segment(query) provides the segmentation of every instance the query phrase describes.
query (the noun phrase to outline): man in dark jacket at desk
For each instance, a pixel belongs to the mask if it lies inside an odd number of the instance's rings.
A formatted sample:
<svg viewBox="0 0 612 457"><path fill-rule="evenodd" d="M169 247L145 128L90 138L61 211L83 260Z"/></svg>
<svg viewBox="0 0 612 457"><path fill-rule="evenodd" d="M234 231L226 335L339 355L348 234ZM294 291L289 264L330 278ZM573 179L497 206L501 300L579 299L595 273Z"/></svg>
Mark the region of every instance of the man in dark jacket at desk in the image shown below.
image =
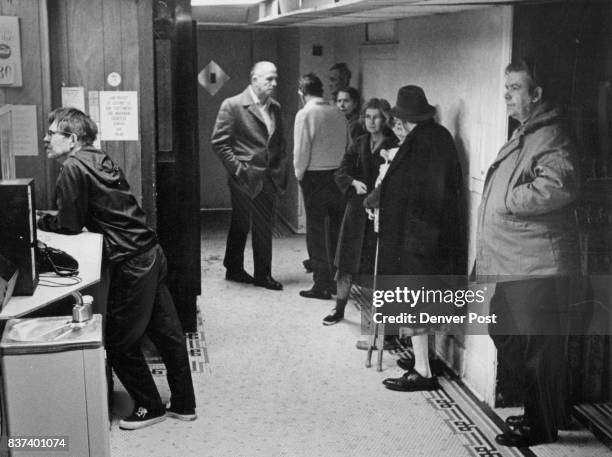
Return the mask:
<svg viewBox="0 0 612 457"><path fill-rule="evenodd" d="M183 420L196 420L194 393L184 337L174 304L166 284L167 261L154 232L145 222L145 215L133 195L122 171L106 154L92 146L97 134L97 126L87 115L74 108L59 108L49 115L50 128L43 139L48 157L57 160L62 166L56 185L57 215L44 214L38 221L38 227L43 230L64 233L78 233L85 227L92 232L101 233L104 237L104 258L108 262L111 273L106 321L105 337L108 359L118 377L134 401L134 409L131 415L120 421L120 428L131 430L138 429L164 420L166 415ZM171 402L167 410L161 399L140 347L145 332L156 346L167 368L167 378L171 393Z"/></svg>

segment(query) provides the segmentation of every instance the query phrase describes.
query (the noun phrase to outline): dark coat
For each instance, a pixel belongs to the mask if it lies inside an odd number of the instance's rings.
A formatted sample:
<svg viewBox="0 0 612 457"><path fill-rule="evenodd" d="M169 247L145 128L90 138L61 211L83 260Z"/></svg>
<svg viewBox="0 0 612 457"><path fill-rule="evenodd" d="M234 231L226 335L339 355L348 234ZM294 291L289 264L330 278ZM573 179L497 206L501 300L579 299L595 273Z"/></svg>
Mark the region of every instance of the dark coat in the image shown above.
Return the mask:
<svg viewBox="0 0 612 457"><path fill-rule="evenodd" d="M247 87L245 91L233 97L224 100L220 108L211 138L212 147L239 188L253 198L262 190L266 175L268 172L278 192L284 192L287 185L287 174L285 142L281 117L280 106L275 100L270 99L270 112L275 120L275 129L269 136L266 125Z"/></svg>
<svg viewBox="0 0 612 457"><path fill-rule="evenodd" d="M115 263L119 263L151 248L157 244L156 233L147 225L145 215L133 194L122 170L105 153L90 146L85 146L78 151L70 154L64 163L56 183L56 202L58 210L57 215L45 214L38 222L38 229L71 234L81 232L84 226L88 231L103 234L105 260Z"/></svg>
<svg viewBox="0 0 612 457"><path fill-rule="evenodd" d="M385 162L379 154L379 150L397 147L397 141L396 137L386 137L375 151L370 150L370 133L365 133L349 146L335 175L337 185L347 198L347 203L339 235L334 265L341 271L355 274L360 271L364 273L371 273L373 269L375 239L372 224L368 219L362 203L365 195L357 195L351 184L353 179L361 181L367 186L368 192L373 189L380 165Z"/></svg>
<svg viewBox="0 0 612 457"><path fill-rule="evenodd" d="M453 140L448 130L434 121L430 120L419 124L409 133L390 165L380 187L379 248L378 275L464 274L466 269L466 256L467 234L461 169Z"/></svg>

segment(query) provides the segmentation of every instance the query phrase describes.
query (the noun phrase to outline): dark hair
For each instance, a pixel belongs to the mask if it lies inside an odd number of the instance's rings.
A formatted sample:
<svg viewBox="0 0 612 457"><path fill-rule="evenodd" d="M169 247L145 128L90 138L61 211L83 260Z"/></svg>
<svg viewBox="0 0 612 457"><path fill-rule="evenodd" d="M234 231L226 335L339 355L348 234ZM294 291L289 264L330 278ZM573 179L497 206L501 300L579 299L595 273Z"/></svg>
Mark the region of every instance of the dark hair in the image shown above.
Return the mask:
<svg viewBox="0 0 612 457"><path fill-rule="evenodd" d="M347 87L349 85L352 74L347 65L345 62L341 62L334 64L330 69L330 71L337 70L339 73L340 79L341 79L346 82Z"/></svg>
<svg viewBox="0 0 612 457"><path fill-rule="evenodd" d="M505 73L507 74L511 72L525 72L530 80L530 87L527 89L530 95L536 87L541 87L543 94L547 92L545 89L545 83L543 75L539 72L535 62L527 59L514 59L506 66Z"/></svg>
<svg viewBox="0 0 612 457"><path fill-rule="evenodd" d="M67 108L63 107L56 109L49 113L48 119L50 124L56 121L60 131L71 134L74 134L82 145L92 145L96 138L98 131L96 124L91 119L88 115L75 108Z"/></svg>
<svg viewBox="0 0 612 457"><path fill-rule="evenodd" d="M313 73L308 73L308 74L301 76L298 82L298 89L303 95L307 95L321 97L323 94L323 86L321 80Z"/></svg>

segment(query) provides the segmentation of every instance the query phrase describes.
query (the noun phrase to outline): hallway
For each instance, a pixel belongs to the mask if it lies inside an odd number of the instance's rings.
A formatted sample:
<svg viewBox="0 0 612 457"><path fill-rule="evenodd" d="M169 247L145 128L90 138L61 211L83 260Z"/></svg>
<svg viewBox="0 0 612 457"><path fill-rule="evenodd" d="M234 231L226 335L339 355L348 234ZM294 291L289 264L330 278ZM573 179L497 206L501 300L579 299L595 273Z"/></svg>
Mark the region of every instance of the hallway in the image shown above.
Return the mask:
<svg viewBox="0 0 612 457"><path fill-rule="evenodd" d="M134 432L119 430L117 423L121 415L129 412L131 406L120 384L115 384L115 403L111 433L111 456L116 457L174 456L223 457L298 457L443 456L456 457L537 455L542 456L612 456L612 452L586 431L562 432L559 444L531 448L534 454L499 447L493 440L499 429L452 380L441 379L442 390L434 392L399 393L385 389L380 383L385 377L399 376L401 371L395 364L396 357L385 351L382 373L364 367L365 353L355 349L355 341L360 338L360 314L354 306L349 306L346 321L332 327L323 327L320 321L333 306L333 301L311 300L299 297L298 291L310 287L310 278L300 266L307 253L303 236L295 235L274 238L273 276L286 286L281 293L225 281L222 263L227 220L204 216L202 227L202 295L199 302L202 322L202 371L197 364L193 376L198 404L198 421L183 422L170 418L159 424ZM169 397L164 376L156 376L163 399ZM252 271L249 247L246 269Z"/></svg>

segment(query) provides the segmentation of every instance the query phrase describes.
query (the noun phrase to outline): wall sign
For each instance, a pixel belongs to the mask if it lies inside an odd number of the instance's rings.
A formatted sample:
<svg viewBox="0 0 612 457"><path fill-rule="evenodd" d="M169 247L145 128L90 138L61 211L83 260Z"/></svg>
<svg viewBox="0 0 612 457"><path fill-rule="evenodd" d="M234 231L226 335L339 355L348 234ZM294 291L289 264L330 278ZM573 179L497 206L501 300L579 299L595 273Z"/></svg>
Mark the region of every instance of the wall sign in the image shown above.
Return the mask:
<svg viewBox="0 0 612 457"><path fill-rule="evenodd" d="M100 113L100 128L101 126L100 139L103 141L139 141L138 108L137 91L102 91L99 93Z"/></svg>
<svg viewBox="0 0 612 457"><path fill-rule="evenodd" d="M86 113L85 108L84 87L61 87L61 99L62 107L70 107L78 109Z"/></svg>
<svg viewBox="0 0 612 457"><path fill-rule="evenodd" d="M22 87L21 51L20 43L19 18L14 16L0 16L0 86L18 87Z"/></svg>

